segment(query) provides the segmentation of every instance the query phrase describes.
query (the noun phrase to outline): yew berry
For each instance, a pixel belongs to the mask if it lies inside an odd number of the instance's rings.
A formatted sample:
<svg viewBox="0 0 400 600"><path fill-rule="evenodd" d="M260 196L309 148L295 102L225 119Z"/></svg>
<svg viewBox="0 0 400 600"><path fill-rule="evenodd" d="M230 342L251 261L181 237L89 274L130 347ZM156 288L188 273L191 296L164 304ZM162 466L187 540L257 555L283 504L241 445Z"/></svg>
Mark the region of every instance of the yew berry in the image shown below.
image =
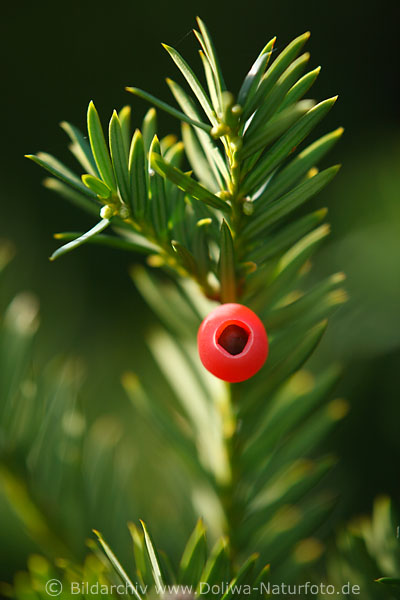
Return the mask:
<svg viewBox="0 0 400 600"><path fill-rule="evenodd" d="M230 383L243 381L253 376L263 366L268 354L268 338L264 327L258 316L246 306L234 303L226 303L216 308L203 320L198 332L198 349L201 360L205 368L217 377Z"/></svg>

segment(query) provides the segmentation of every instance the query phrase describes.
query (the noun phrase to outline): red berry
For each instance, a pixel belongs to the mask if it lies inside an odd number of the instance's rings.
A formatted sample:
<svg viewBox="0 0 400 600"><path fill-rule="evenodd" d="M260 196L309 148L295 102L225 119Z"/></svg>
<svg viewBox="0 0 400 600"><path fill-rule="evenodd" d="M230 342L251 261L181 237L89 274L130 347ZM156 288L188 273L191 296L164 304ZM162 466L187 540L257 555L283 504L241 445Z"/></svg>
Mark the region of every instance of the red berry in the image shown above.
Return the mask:
<svg viewBox="0 0 400 600"><path fill-rule="evenodd" d="M240 382L252 377L263 366L268 354L268 341L266 331L259 317L250 309L246 306L234 303L227 303L217 307L203 320L198 332L198 347L200 358L206 369L219 378L228 382Z"/></svg>

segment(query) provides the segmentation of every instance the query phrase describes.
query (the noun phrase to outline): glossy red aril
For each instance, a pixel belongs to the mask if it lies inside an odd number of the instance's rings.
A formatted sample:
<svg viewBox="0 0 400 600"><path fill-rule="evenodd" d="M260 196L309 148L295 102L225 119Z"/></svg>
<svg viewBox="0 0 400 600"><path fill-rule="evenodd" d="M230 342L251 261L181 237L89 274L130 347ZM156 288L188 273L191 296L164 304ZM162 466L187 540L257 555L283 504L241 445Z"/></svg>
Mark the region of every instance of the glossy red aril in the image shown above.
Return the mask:
<svg viewBox="0 0 400 600"><path fill-rule="evenodd" d="M268 341L266 331L259 317L250 309L246 306L234 303L226 303L216 308L203 320L198 332L198 347L200 358L205 368L217 377L230 383L243 381L253 376L263 366L268 354Z"/></svg>

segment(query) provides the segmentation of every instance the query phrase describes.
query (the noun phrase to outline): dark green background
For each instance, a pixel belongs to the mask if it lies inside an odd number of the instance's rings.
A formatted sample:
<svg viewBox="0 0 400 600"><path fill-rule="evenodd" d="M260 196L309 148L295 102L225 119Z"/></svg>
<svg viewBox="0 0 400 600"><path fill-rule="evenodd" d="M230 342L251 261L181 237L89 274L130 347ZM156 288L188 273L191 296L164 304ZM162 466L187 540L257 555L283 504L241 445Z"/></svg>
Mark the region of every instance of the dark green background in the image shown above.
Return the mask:
<svg viewBox="0 0 400 600"><path fill-rule="evenodd" d="M331 162L344 162L339 178L316 200L316 206L329 205L334 235L321 253L318 272L347 271L350 302L333 320L316 362L337 360L347 364L341 390L353 407L345 425L327 443L342 459L333 481L342 497L339 510L346 516L368 510L377 493L388 492L400 502L400 406L399 399L400 321L400 173L400 129L398 96L399 66L399 19L395 2L255 2L203 2L196 5L186 2L132 2L117 0L110 2L9 3L3 11L0 38L2 46L2 135L0 236L14 241L18 252L12 268L6 273L2 305L17 289L33 289L42 301L42 326L36 350L38 364L57 353L82 355L87 362L90 391L100 390L98 411L106 410L108 400L124 402L117 391L120 371L131 366L136 353L141 350L143 324L152 320L126 274L134 257L103 249L85 247L51 265L46 259L55 247L52 232L85 229L93 224L92 220L39 185L44 174L22 155L44 149L72 166L66 146L66 136L57 124L64 119L84 128L88 102L93 99L105 123L113 109L128 103L133 106L134 121L139 124L147 107L124 91L125 85L137 85L171 102L164 77L180 78L160 42L174 46L200 69L196 43L191 31L197 12L206 22L215 39L228 85L234 93L263 44L276 33L278 50L300 33L311 29L312 35L307 47L311 54L310 67L324 66L311 94L319 99L339 93L340 99L320 130L326 132L342 124L346 130L344 139L332 154ZM176 122L160 114L160 134L178 130Z"/></svg>

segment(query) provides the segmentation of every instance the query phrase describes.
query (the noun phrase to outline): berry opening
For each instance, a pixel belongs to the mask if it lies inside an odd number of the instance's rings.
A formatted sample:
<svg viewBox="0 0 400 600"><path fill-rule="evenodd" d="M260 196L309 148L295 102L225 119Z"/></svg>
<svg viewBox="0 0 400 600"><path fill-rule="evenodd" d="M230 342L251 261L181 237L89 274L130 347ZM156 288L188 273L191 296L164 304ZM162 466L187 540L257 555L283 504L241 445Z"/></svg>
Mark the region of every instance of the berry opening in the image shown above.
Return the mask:
<svg viewBox="0 0 400 600"><path fill-rule="evenodd" d="M228 353L234 356L240 354L245 348L249 338L249 333L243 328L238 325L234 324L230 324L222 331L218 338L218 344L224 348Z"/></svg>

